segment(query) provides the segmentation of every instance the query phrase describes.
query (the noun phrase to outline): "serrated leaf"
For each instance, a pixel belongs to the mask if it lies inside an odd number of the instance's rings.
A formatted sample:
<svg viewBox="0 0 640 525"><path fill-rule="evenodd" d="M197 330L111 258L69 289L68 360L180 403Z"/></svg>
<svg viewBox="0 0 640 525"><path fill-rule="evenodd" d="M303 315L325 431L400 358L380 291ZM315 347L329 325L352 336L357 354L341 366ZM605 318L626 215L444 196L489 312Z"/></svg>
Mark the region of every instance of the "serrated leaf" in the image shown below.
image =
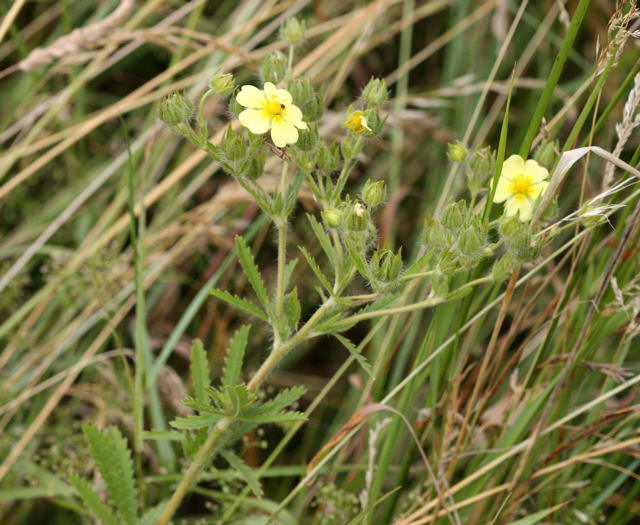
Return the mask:
<svg viewBox="0 0 640 525"><path fill-rule="evenodd" d="M190 369L193 385L194 395L197 401L204 402L207 400L207 394L206 390L210 385L209 367L206 353L200 340L196 339L193 343L191 351L191 358Z"/></svg>
<svg viewBox="0 0 640 525"><path fill-rule="evenodd" d="M175 428L182 430L194 430L203 428L207 428L220 420L223 416L215 414L203 414L193 415L193 414L183 418L179 417L170 422L170 425Z"/></svg>
<svg viewBox="0 0 640 525"><path fill-rule="evenodd" d="M358 348L348 339L338 334L334 334L334 337L339 340L342 344L356 360L367 374L370 378L372 374L371 366L368 361Z"/></svg>
<svg viewBox="0 0 640 525"><path fill-rule="evenodd" d="M286 389L282 391L272 399L265 402L257 406L252 407L244 411L241 415L241 417L251 420L254 418L262 418L272 414L278 413L298 400L306 391L305 387L301 386L296 386L289 389Z"/></svg>
<svg viewBox="0 0 640 525"><path fill-rule="evenodd" d="M263 491L258 478L252 469L239 457L229 450L220 449L219 452L222 455L232 468L236 470L243 478L252 492L260 499L263 495Z"/></svg>
<svg viewBox="0 0 640 525"><path fill-rule="evenodd" d="M330 283L328 278L322 271L318 264L310 253L303 246L298 246L301 252L306 259L307 263L314 273L319 281L331 296L333 292L333 288Z"/></svg>
<svg viewBox="0 0 640 525"><path fill-rule="evenodd" d="M70 478L70 482L74 487L85 505L98 519L103 525L119 525L119 521L113 512L99 497L93 490L92 486L88 482L74 475Z"/></svg>
<svg viewBox="0 0 640 525"><path fill-rule="evenodd" d="M82 428L88 443L91 455L104 481L111 500L118 509L123 520L128 525L134 525L136 521L137 511L136 493L131 455L124 438L117 428L112 427L104 434L94 426L85 424Z"/></svg>
<svg viewBox="0 0 640 525"><path fill-rule="evenodd" d="M265 321L268 321L268 317L259 307L252 303L226 291L217 289L213 289L210 293L213 295L235 307L243 310L248 313L256 316Z"/></svg>
<svg viewBox="0 0 640 525"><path fill-rule="evenodd" d="M428 263L432 256L429 253L420 257L410 264L405 270L405 274L417 273L423 270Z"/></svg>
<svg viewBox="0 0 640 525"><path fill-rule="evenodd" d="M288 422L295 422L306 421L307 417L304 413L293 411L288 411L284 412L268 412L264 414L247 416L245 411L238 416L239 419L257 424L277 423Z"/></svg>
<svg viewBox="0 0 640 525"><path fill-rule="evenodd" d="M296 267L298 262L298 258L293 258L286 264L285 268L284 289L288 289L291 278L291 276Z"/></svg>
<svg viewBox="0 0 640 525"><path fill-rule="evenodd" d="M183 434L175 431L161 430L156 430L152 431L143 431L143 439L147 440L166 441L182 441L184 438Z"/></svg>
<svg viewBox="0 0 640 525"><path fill-rule="evenodd" d="M183 405L187 407L202 413L208 413L224 417L225 413L222 409L213 406L208 402L203 403L198 401L195 398L189 397L181 401ZM208 396L212 396L214 390L210 388L206 391Z"/></svg>
<svg viewBox="0 0 640 525"><path fill-rule="evenodd" d="M158 521L165 509L167 505L168 501L164 501L146 511L138 521L138 525L156 525Z"/></svg>
<svg viewBox="0 0 640 525"><path fill-rule="evenodd" d="M363 278L369 279L369 273L367 264L363 254L359 253L354 247L347 243L346 245L350 260L355 266L358 271Z"/></svg>
<svg viewBox="0 0 640 525"><path fill-rule="evenodd" d="M250 283L263 307L269 312L271 308L266 288L260 274L259 269L255 262L254 258L246 242L242 236L238 235L236 238L236 248L240 264L241 264Z"/></svg>
<svg viewBox="0 0 640 525"><path fill-rule="evenodd" d="M336 257L335 248L334 248L330 238L322 226L313 215L307 213L307 217L310 224L314 233L318 239L323 250L333 265L335 266L337 261Z"/></svg>
<svg viewBox="0 0 640 525"><path fill-rule="evenodd" d="M230 342L228 351L224 361L223 370L222 385L228 386L235 385L239 380L247 344L250 325L244 325L235 333Z"/></svg>
<svg viewBox="0 0 640 525"><path fill-rule="evenodd" d="M286 206L285 215L289 217L298 201L297 197L304 177L304 173L300 170L296 172L296 173L293 179L289 184L286 196Z"/></svg>
<svg viewBox="0 0 640 525"><path fill-rule="evenodd" d="M285 300L285 313L290 328L294 330L298 324L301 316L301 307L300 303L298 299L297 289L295 286L290 293L286 295Z"/></svg>
<svg viewBox="0 0 640 525"><path fill-rule="evenodd" d="M182 448L184 453L188 458L192 459L207 439L208 434L206 430L199 430L194 433L185 433L185 438L182 444Z"/></svg>

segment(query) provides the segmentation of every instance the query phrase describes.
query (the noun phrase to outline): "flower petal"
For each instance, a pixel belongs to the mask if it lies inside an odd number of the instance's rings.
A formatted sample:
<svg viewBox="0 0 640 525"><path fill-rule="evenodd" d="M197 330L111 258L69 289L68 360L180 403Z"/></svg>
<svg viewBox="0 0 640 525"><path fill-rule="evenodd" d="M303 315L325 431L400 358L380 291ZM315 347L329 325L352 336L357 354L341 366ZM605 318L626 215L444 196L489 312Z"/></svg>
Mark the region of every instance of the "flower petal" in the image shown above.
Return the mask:
<svg viewBox="0 0 640 525"><path fill-rule="evenodd" d="M500 203L508 199L512 194L510 187L511 184L509 180L504 177L500 177L498 181L496 189L493 200L494 203Z"/></svg>
<svg viewBox="0 0 640 525"><path fill-rule="evenodd" d="M525 163L522 157L518 155L512 155L503 162L501 174L501 178L504 177L511 179L516 176L524 173L525 167Z"/></svg>
<svg viewBox="0 0 640 525"><path fill-rule="evenodd" d="M534 159L530 159L525 162L524 173L532 178L534 183L537 183L547 179L549 177L549 173L547 169L541 166Z"/></svg>
<svg viewBox="0 0 640 525"><path fill-rule="evenodd" d="M275 146L282 148L289 144L294 144L298 139L298 132L295 126L285 121L284 119L277 117L273 119L271 127L271 137Z"/></svg>
<svg viewBox="0 0 640 525"><path fill-rule="evenodd" d="M505 205L505 214L508 216L518 216L522 222L526 222L531 218L532 212L532 205L530 200L523 195L519 194L508 200Z"/></svg>
<svg viewBox="0 0 640 525"><path fill-rule="evenodd" d="M260 108L264 105L265 101L265 95L263 91L258 89L254 86L248 85L244 85L239 92L236 97L237 102L241 105L245 107L252 108Z"/></svg>
<svg viewBox="0 0 640 525"><path fill-rule="evenodd" d="M256 134L262 134L268 132L271 122L269 116L264 110L254 109L248 109L241 112L238 117L241 124L249 129L250 132Z"/></svg>
<svg viewBox="0 0 640 525"><path fill-rule="evenodd" d="M281 114L284 120L300 129L307 129L306 123L302 121L303 116L301 111L296 105L290 104L284 109Z"/></svg>
<svg viewBox="0 0 640 525"><path fill-rule="evenodd" d="M535 199L536 199L543 194L546 190L550 182L546 181L542 181L537 183L536 183L531 186L531 190L529 196Z"/></svg>
<svg viewBox="0 0 640 525"><path fill-rule="evenodd" d="M287 90L278 88L271 82L266 82L264 85L264 91L267 98L268 99L274 98L278 103L283 104L287 106L292 103L292 96Z"/></svg>

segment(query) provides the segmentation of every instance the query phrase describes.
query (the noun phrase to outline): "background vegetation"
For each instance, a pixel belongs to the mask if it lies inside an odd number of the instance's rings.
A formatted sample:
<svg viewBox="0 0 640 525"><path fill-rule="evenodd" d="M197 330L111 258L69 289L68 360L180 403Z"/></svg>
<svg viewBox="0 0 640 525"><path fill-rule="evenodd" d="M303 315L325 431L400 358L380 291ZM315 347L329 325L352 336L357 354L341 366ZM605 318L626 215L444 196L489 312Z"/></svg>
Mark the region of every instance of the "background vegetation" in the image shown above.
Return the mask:
<svg viewBox="0 0 640 525"><path fill-rule="evenodd" d="M419 251L426 218L439 215L448 199L469 198L463 168L447 159L447 143L460 139L469 147L488 145L525 156L545 138L559 139L559 152L596 144L637 168L640 151L636 127L640 122L640 52L631 3L602 0L514 2L506 0L131 1L15 0L1 4L0 38L0 362L0 522L4 524L68 524L94 521L85 503L92 486L106 503L102 521L155 523L157 506L171 495L188 463L178 443L169 439L169 421L190 412L180 401L194 390L189 360L193 340L201 339L214 382L222 376L224 356L232 336L248 318L208 293L214 286L241 296L252 293L235 256L234 236L244 234L267 283L275 282L277 251L274 232L250 196L213 161L158 121L157 101L177 88L196 101L216 68L235 73L238 84L258 84L259 65L270 52L288 48L277 35L281 23L294 15L307 21L306 40L296 47L294 74L323 89L326 110L320 122L321 137L341 142L346 110L372 76L385 78L391 94L383 109L388 118L383 135L367 143L348 183L354 193L365 180L386 179L391 196L376 214L380 246L403 247L408 259ZM367 321L345 332L373 366L370 378L335 338L316 338L292 352L269 378L262 394L270 396L299 384L307 388L297 408L308 416L308 422L265 425L246 434L237 455L208 467L176 512L176 523L400 523L636 523L640 518L638 406L640 302L637 177L631 171L612 170L599 156L589 154L572 168L555 195L553 215L542 220L542 233L615 184L624 183L598 201L604 208L573 222L505 282L481 284L469 296L431 308ZM320 252L303 212L319 215L317 204L304 187L289 227L290 243ZM251 329L243 373L247 380L265 359L272 334L257 322ZM299 252L293 274L305 319L317 303L312 273ZM218 144L231 118L225 100L209 98L204 114ZM259 183L270 192L276 188L280 173L274 156ZM429 294L430 282L411 288L402 301L414 303ZM135 433L136 407L141 405L146 434ZM506 122L506 102L512 73L513 89ZM104 472L122 467L114 479Z"/></svg>

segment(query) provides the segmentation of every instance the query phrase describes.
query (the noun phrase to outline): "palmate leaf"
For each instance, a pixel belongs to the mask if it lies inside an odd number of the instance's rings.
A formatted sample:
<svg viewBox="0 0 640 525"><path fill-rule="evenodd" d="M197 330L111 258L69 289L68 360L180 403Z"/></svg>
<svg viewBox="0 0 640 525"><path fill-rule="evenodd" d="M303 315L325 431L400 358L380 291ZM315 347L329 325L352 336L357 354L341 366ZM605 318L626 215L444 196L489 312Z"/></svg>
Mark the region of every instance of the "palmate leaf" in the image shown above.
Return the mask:
<svg viewBox="0 0 640 525"><path fill-rule="evenodd" d="M70 482L74 487L87 508L94 514L103 525L119 525L119 521L113 512L99 497L94 491L90 484L77 476L73 475L70 479Z"/></svg>
<svg viewBox="0 0 640 525"><path fill-rule="evenodd" d="M256 264L253 256L246 242L242 236L238 235L236 238L236 248L239 261L244 270L247 277L259 300L267 312L270 312L271 307L266 287L261 277L258 266Z"/></svg>
<svg viewBox="0 0 640 525"><path fill-rule="evenodd" d="M244 325L236 332L230 342L228 351L224 361L223 370L222 385L227 386L231 386L237 384L239 380L247 344L250 325Z"/></svg>
<svg viewBox="0 0 640 525"><path fill-rule="evenodd" d="M210 293L215 296L236 307L248 313L256 316L265 321L268 321L268 317L259 307L252 303L236 296L226 291L217 289L213 289Z"/></svg>
<svg viewBox="0 0 640 525"><path fill-rule="evenodd" d="M119 511L123 521L128 525L136 524L137 510L136 493L131 456L125 440L118 428L112 427L105 433L100 432L97 428L91 425L85 424L82 428L88 443L91 455L104 481L110 498Z"/></svg>
<svg viewBox="0 0 640 525"><path fill-rule="evenodd" d="M234 469L243 477L251 491L260 499L263 495L263 491L258 478L254 472L242 459L232 452L228 450L221 449L219 452L225 459L233 469Z"/></svg>
<svg viewBox="0 0 640 525"><path fill-rule="evenodd" d="M206 388L210 386L210 379L208 362L206 353L204 349L201 341L196 339L193 344L191 351L191 358L190 369L193 385L194 395L196 400L203 403L208 399Z"/></svg>
<svg viewBox="0 0 640 525"><path fill-rule="evenodd" d="M367 374L370 378L372 374L371 366L366 358L356 346L348 339L336 333L334 336L349 352L356 360Z"/></svg>

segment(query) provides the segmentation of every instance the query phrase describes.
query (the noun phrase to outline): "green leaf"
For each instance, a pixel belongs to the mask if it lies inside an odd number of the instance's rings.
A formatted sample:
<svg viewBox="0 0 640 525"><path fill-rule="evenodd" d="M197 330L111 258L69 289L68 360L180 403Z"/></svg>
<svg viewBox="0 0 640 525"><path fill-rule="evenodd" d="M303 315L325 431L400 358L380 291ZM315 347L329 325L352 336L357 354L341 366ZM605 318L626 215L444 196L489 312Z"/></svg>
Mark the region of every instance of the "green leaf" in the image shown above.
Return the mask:
<svg viewBox="0 0 640 525"><path fill-rule="evenodd" d="M183 434L175 431L159 430L154 430L152 431L147 431L143 432L143 439L147 440L166 441L182 441L184 438Z"/></svg>
<svg viewBox="0 0 640 525"><path fill-rule="evenodd" d="M369 279L369 272L368 268L367 263L363 255L358 251L352 245L347 243L346 246L351 260L360 274L364 279Z"/></svg>
<svg viewBox="0 0 640 525"><path fill-rule="evenodd" d="M288 289L291 278L291 276L298 262L298 258L293 258L286 264L285 268L284 289Z"/></svg>
<svg viewBox="0 0 640 525"><path fill-rule="evenodd" d="M268 412L264 414L248 415L248 412L243 412L239 414L238 419L251 422L257 424L292 422L306 421L307 417L304 413L292 411L288 411L286 412Z"/></svg>
<svg viewBox="0 0 640 525"><path fill-rule="evenodd" d="M309 266L312 270L322 285L327 291L330 295L333 293L333 289L328 278L322 271L318 264L310 253L303 247L299 245L299 248L306 260Z"/></svg>
<svg viewBox="0 0 640 525"><path fill-rule="evenodd" d="M317 220L313 215L307 213L307 217L310 224L314 233L318 239L321 245L323 250L333 265L335 266L337 261L336 256L335 250L329 236L326 232L324 228Z"/></svg>
<svg viewBox="0 0 640 525"><path fill-rule="evenodd" d="M179 417L170 422L170 425L175 428L182 430L194 430L203 428L207 428L215 423L224 417L223 415L213 414L204 414L194 415L192 414L184 418Z"/></svg>
<svg viewBox="0 0 640 525"><path fill-rule="evenodd" d="M240 298L226 291L217 289L213 289L210 293L235 307L243 310L248 313L256 316L265 321L268 321L268 317L262 310L252 303L246 300Z"/></svg>
<svg viewBox="0 0 640 525"><path fill-rule="evenodd" d="M148 510L143 514L138 522L138 525L156 525L160 517L164 511L167 505L168 501L163 501Z"/></svg>
<svg viewBox="0 0 640 525"><path fill-rule="evenodd" d="M338 334L333 334L335 338L342 343L342 344L356 360L367 374L370 378L372 374L371 366L366 358L356 346L348 339Z"/></svg>
<svg viewBox="0 0 640 525"><path fill-rule="evenodd" d="M135 525L137 514L136 490L135 488L131 455L125 439L117 428L112 427L104 434L92 425L85 424L82 428L88 443L91 455L95 462L97 467L105 482L108 494L115 505L119 510L123 521L129 525Z"/></svg>
<svg viewBox="0 0 640 525"><path fill-rule="evenodd" d="M258 406L252 407L241 414L250 418L259 416L261 417L271 413L276 413L291 405L299 399L306 391L305 387L300 385L282 391L272 399Z"/></svg>
<svg viewBox="0 0 640 525"><path fill-rule="evenodd" d="M113 512L99 497L94 491L89 483L77 476L73 475L70 479L70 483L74 486L78 494L81 498L85 505L98 519L104 525L119 525L119 521Z"/></svg>
<svg viewBox="0 0 640 525"><path fill-rule="evenodd" d="M287 319L289 327L294 330L298 324L301 316L301 307L300 303L298 299L297 289L295 286L290 293L286 295L285 300L285 312Z"/></svg>
<svg viewBox="0 0 640 525"><path fill-rule="evenodd" d="M236 238L236 248L238 255L239 261L243 268L250 283L263 307L269 312L271 308L266 288L252 254L246 242L242 236L238 235Z"/></svg>
<svg viewBox="0 0 640 525"><path fill-rule="evenodd" d="M193 344L191 351L191 359L190 370L192 378L194 394L196 399L200 402L205 402L208 398L206 390L210 385L210 379L207 355L200 340L196 339Z"/></svg>
<svg viewBox="0 0 640 525"><path fill-rule="evenodd" d="M223 385L228 386L235 385L239 380L247 344L250 325L244 325L236 332L230 342L228 351L224 361L222 383Z"/></svg>
<svg viewBox="0 0 640 525"><path fill-rule="evenodd" d="M260 499L263 495L263 491L258 478L252 469L239 457L229 450L220 449L219 452L225 459L231 467L239 472L246 482L251 491Z"/></svg>
<svg viewBox="0 0 640 525"><path fill-rule="evenodd" d="M534 513L527 516L516 521L510 523L509 525L534 525L542 520L547 516L566 504L567 503L561 503L554 506Z"/></svg>

